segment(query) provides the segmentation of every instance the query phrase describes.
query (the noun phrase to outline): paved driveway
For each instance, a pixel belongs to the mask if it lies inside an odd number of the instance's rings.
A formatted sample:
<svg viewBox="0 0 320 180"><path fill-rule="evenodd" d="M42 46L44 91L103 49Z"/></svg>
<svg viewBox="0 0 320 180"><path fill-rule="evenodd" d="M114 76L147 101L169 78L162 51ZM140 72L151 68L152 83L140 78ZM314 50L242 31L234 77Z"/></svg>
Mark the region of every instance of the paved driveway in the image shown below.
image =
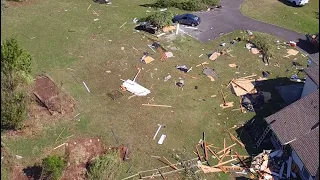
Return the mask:
<svg viewBox="0 0 320 180"><path fill-rule="evenodd" d="M222 34L226 34L232 32L236 30L246 30L257 31L267 33L276 36L280 37L287 41L296 41L298 48L303 51L311 54L315 52L310 51L309 45L304 34L299 33L283 28L273 25L258 21L245 16L240 12L240 6L244 0L221 0L222 8L218 10L203 12L193 13L198 15L201 19L201 25L197 26L198 30L192 29L188 29L182 26L181 25L181 30L185 31L188 34L202 42L206 42L214 39L218 37Z"/></svg>

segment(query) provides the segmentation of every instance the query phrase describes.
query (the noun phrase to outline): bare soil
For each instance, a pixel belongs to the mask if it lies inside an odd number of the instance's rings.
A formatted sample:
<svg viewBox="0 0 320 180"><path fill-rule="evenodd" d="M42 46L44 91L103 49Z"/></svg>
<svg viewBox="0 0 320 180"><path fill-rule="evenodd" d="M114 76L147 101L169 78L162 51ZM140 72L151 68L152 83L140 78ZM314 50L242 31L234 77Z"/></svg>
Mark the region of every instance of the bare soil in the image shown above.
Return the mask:
<svg viewBox="0 0 320 180"><path fill-rule="evenodd" d="M67 160L68 164L66 169L61 179L62 180L82 180L86 179L87 166L89 162L93 160L95 158L105 153L105 150L103 145L99 138L86 138L82 139L74 140L69 141L67 146L66 147Z"/></svg>

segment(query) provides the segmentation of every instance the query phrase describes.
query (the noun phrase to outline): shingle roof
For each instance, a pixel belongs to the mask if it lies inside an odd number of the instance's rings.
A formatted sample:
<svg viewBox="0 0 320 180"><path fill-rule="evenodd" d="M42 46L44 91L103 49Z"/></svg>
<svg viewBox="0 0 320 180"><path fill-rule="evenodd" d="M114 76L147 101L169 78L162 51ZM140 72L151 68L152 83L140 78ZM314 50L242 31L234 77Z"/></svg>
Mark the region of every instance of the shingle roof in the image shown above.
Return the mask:
<svg viewBox="0 0 320 180"><path fill-rule="evenodd" d="M279 140L283 145L295 139L295 138L299 138L308 133L318 125L319 125L319 89L315 90L317 91L311 93L286 107L274 114L270 116L265 119L266 121L277 136Z"/></svg>
<svg viewBox="0 0 320 180"><path fill-rule="evenodd" d="M318 53L310 54L308 56L315 64L319 65L319 51Z"/></svg>
<svg viewBox="0 0 320 180"><path fill-rule="evenodd" d="M314 63L309 66L311 67L309 67L304 70L307 74L312 80L314 82L318 85L316 86L319 86L319 66L316 64Z"/></svg>
<svg viewBox="0 0 320 180"><path fill-rule="evenodd" d="M316 128L309 133L298 139L289 144L291 145L291 146L297 154L310 174L312 176L316 176L318 168L319 168L319 128Z"/></svg>

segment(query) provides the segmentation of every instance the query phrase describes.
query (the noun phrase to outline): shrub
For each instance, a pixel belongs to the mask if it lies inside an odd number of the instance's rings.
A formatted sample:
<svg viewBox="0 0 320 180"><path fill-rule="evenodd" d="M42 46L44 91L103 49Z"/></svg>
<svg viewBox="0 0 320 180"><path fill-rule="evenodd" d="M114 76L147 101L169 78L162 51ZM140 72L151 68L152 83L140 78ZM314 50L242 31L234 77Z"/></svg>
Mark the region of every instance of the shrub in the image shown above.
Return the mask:
<svg viewBox="0 0 320 180"><path fill-rule="evenodd" d="M87 176L89 180L106 179L119 179L119 177L118 177L122 171L122 164L121 160L119 156L119 152L117 151L111 151L113 152L104 155L96 159L90 164L87 172Z"/></svg>
<svg viewBox="0 0 320 180"><path fill-rule="evenodd" d="M176 1L174 0L157 0L157 1L154 5L154 7L162 8L169 7L174 7L176 3Z"/></svg>
<svg viewBox="0 0 320 180"><path fill-rule="evenodd" d="M220 1L219 3L219 0L201 0L202 2L203 3L207 5L208 6L212 6L219 5Z"/></svg>
<svg viewBox="0 0 320 180"><path fill-rule="evenodd" d="M8 129L18 129L22 127L22 122L26 119L27 113L27 103L28 97L25 92L25 86L32 80L30 75L31 71L31 56L25 50L21 49L15 39L10 39L1 44L1 96L2 94L1 103L1 114L2 118L1 125L1 130Z"/></svg>
<svg viewBox="0 0 320 180"><path fill-rule="evenodd" d="M1 91L1 118L2 116L1 124L1 128L4 129L19 129L22 127L22 123L26 117L27 115L27 102L26 93L22 92L9 92Z"/></svg>
<svg viewBox="0 0 320 180"><path fill-rule="evenodd" d="M47 158L43 159L42 164L44 176L47 177L44 179L51 179L58 180L61 176L63 171L66 166L66 163L62 157L57 156L53 155L54 156L48 156Z"/></svg>
<svg viewBox="0 0 320 180"><path fill-rule="evenodd" d="M203 10L207 8L207 5L201 2L203 1L199 0L189 0L187 1L181 2L176 4L176 6L177 8L189 11L198 11Z"/></svg>
<svg viewBox="0 0 320 180"><path fill-rule="evenodd" d="M155 13L147 17L146 20L148 21L155 26L159 28L161 28L165 26L167 26L171 24L172 24L173 13L169 11L163 11L165 12Z"/></svg>

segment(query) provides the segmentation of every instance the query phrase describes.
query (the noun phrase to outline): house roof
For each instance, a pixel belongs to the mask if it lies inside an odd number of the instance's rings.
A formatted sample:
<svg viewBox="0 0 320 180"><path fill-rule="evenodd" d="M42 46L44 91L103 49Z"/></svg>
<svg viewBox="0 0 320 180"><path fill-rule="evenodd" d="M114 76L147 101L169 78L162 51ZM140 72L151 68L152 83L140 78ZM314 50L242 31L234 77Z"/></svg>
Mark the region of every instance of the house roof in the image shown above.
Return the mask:
<svg viewBox="0 0 320 180"><path fill-rule="evenodd" d="M316 64L314 63L309 66L311 67L309 67L304 70L306 73L318 87L319 85L319 66Z"/></svg>
<svg viewBox="0 0 320 180"><path fill-rule="evenodd" d="M303 163L306 169L307 169L311 176L316 176L319 166L319 128L316 128L309 133L298 139L290 144Z"/></svg>
<svg viewBox="0 0 320 180"><path fill-rule="evenodd" d="M278 138L282 145L287 144L303 136L308 133L319 125L319 88L313 92L291 104L274 114L266 118L264 118Z"/></svg>
<svg viewBox="0 0 320 180"><path fill-rule="evenodd" d="M308 58L312 60L315 64L319 65L319 51L318 53L310 54L309 53Z"/></svg>

